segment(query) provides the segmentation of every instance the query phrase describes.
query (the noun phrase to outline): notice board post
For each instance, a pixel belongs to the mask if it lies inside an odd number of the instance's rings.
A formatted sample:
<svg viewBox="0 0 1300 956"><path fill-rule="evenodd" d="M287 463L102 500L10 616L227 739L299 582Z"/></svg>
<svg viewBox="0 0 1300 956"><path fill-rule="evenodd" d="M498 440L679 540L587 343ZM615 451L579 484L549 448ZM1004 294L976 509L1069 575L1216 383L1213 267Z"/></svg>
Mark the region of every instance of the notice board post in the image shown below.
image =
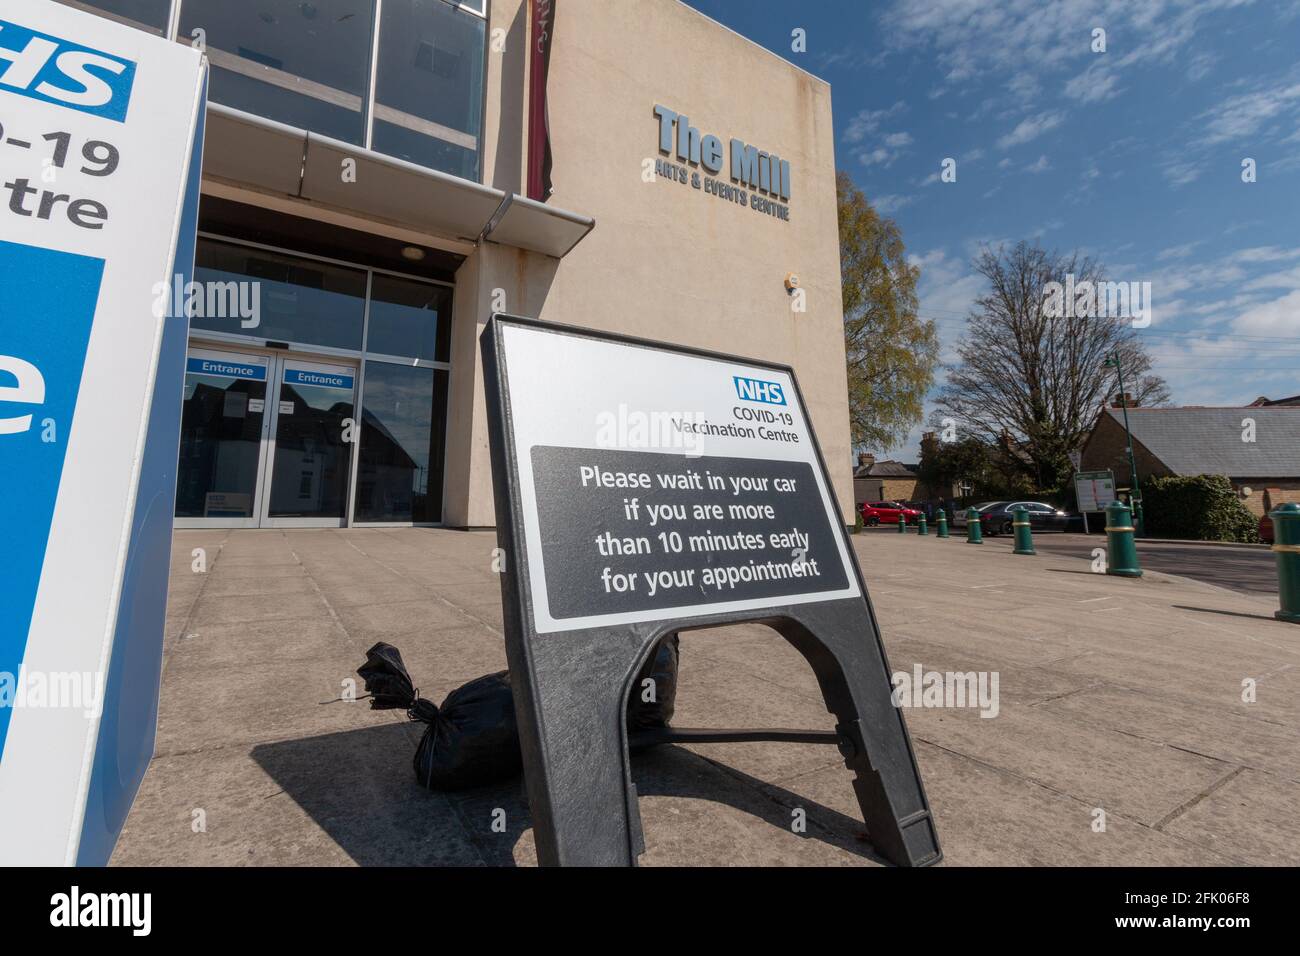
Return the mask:
<svg viewBox="0 0 1300 956"><path fill-rule="evenodd" d="M1087 513L1103 511L1115 498L1113 473L1109 470L1102 471L1075 472L1074 481L1077 505L1083 517L1085 532L1088 530Z"/></svg>
<svg viewBox="0 0 1300 956"><path fill-rule="evenodd" d="M189 47L47 0L7 0L0 8L0 184L0 410L0 518L7 538L0 552L0 864L106 864L154 750L188 322L165 292L188 281L193 266L207 70L203 55Z"/></svg>
<svg viewBox="0 0 1300 956"><path fill-rule="evenodd" d="M938 839L901 710L891 701L890 673L878 628L791 368L496 314L481 334L499 543L506 556L502 584L506 641L539 861L543 864L633 865L643 848L636 792L629 770L625 709L635 675L659 639L676 632L746 622L766 623L788 640L810 663L832 715L871 841L882 856L899 865L926 865L941 859Z"/></svg>

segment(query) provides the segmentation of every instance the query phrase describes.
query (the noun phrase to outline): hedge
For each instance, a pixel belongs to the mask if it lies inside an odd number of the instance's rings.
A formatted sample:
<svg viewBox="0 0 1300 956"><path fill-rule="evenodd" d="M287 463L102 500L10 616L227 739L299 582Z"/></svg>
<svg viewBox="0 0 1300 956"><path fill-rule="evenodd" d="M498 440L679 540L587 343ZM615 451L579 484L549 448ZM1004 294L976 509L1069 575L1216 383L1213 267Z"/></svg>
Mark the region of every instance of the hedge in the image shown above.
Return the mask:
<svg viewBox="0 0 1300 956"><path fill-rule="evenodd" d="M1161 477L1148 480L1142 485L1146 534L1155 537L1258 543L1258 518L1245 507L1225 475L1204 475Z"/></svg>

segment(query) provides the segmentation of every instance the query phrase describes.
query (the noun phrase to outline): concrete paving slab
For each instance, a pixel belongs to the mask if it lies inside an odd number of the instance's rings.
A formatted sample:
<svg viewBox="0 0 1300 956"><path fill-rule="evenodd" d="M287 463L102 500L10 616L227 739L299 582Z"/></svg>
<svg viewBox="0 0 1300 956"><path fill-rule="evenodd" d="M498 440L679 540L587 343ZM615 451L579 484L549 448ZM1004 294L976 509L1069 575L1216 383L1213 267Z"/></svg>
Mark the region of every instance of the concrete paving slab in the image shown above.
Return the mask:
<svg viewBox="0 0 1300 956"><path fill-rule="evenodd" d="M257 645L251 640L244 645L249 653L248 663L235 669L185 665L183 641L165 664L164 683L167 689L160 701L157 753L181 752L226 745L245 744L342 732L373 721L364 703L325 703L341 696L346 678L356 678L355 669L364 659L324 647L319 655L301 660L279 661L259 659Z"/></svg>
<svg viewBox="0 0 1300 956"><path fill-rule="evenodd" d="M910 709L907 715L915 737L973 758L1111 812L1117 812L1152 826L1189 798L1231 773L1232 766L1211 758L1171 748L1102 727L1092 726L1033 708L1003 711L995 718L986 720L970 709ZM1040 745L1045 739L1053 742L1049 748Z"/></svg>
<svg viewBox="0 0 1300 956"><path fill-rule="evenodd" d="M1274 722L1250 716L1249 704L1242 713L1207 702L1187 700L1154 693L1137 694L1109 685L1102 684L1042 703L1042 710L1096 726L1102 726L1169 746L1202 754L1224 762L1275 774L1300 785L1300 741L1293 724Z"/></svg>
<svg viewBox="0 0 1300 956"><path fill-rule="evenodd" d="M478 865L484 862L447 796L421 789L411 775L409 739L392 720L371 728L265 743L249 747L225 747L156 758L112 861L114 865L353 865Z"/></svg>
<svg viewBox="0 0 1300 956"><path fill-rule="evenodd" d="M1162 833L1117 814L1107 814L1104 833L1094 830L1094 807L1008 772L924 742L914 745L942 840L947 865L969 866L1188 865L1229 865L1238 862L1180 837ZM849 772L837 767L785 782L786 787L842 814L856 818L857 810ZM809 812L817 820L819 810Z"/></svg>
<svg viewBox="0 0 1300 956"><path fill-rule="evenodd" d="M389 640L389 636L423 633L444 628L459 628L476 622L457 607L436 599L418 599L409 601L335 607L335 612L343 626L352 634L363 635L372 643L379 640Z"/></svg>
<svg viewBox="0 0 1300 956"><path fill-rule="evenodd" d="M328 615L322 614L315 617L280 620L195 625L180 635L178 646L172 647L166 668L179 670L174 679L180 680L190 671L202 672L223 669L231 676L241 676L244 669L263 661L290 666L295 662L318 659L323 652L338 655L353 651L342 628Z"/></svg>
<svg viewBox="0 0 1300 956"><path fill-rule="evenodd" d="M326 612L326 606L317 593L270 593L229 595L200 593L193 609L192 620L195 627L211 624L279 620L283 621L318 616Z"/></svg>
<svg viewBox="0 0 1300 956"><path fill-rule="evenodd" d="M765 668L710 660L693 651L691 634L683 638L676 712L672 723L681 727L792 728L833 731L836 725L817 692L811 668L793 648L774 635L782 645L783 656L794 655L782 663L793 672L806 672L810 686L793 691L788 685L765 679L763 674L779 672L771 659ZM843 764L835 747L776 743L708 743L686 748L712 761L753 776L774 782L831 764Z"/></svg>
<svg viewBox="0 0 1300 956"><path fill-rule="evenodd" d="M1300 823L1297 819L1296 807L1300 805L1300 784L1247 768L1202 797L1162 827L1165 832L1195 841L1227 855L1256 864L1300 866Z"/></svg>

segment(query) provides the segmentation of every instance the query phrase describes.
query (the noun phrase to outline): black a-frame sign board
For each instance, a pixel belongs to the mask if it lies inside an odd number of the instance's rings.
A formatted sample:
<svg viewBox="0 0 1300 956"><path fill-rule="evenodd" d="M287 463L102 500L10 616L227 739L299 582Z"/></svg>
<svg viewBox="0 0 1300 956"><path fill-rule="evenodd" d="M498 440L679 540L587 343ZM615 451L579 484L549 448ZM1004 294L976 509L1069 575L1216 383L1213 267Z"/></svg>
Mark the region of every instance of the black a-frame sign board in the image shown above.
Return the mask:
<svg viewBox="0 0 1300 956"><path fill-rule="evenodd" d="M506 640L538 856L543 865L634 865L642 847L637 797L630 773L624 712L637 671L661 637L685 630L751 621L770 625L802 653L816 674L856 791L870 840L878 852L898 865L929 865L942 858L938 839L902 713L891 701L890 672L872 609L792 369L783 366L496 314L481 335L499 545L506 554L502 581Z"/></svg>

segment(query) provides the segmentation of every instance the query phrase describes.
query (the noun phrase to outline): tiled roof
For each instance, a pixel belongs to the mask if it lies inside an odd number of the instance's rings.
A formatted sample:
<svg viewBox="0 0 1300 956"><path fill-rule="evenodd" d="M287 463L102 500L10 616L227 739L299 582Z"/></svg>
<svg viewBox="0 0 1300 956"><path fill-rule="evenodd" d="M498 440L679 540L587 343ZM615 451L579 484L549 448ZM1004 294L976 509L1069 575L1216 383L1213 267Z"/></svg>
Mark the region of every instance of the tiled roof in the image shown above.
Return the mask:
<svg viewBox="0 0 1300 956"><path fill-rule="evenodd" d="M1300 477L1300 407L1286 406L1235 408L1186 407L1182 408L1129 408L1128 419L1133 436L1177 475L1220 474L1235 478ZM1123 409L1108 408L1104 410L1123 428ZM1246 419L1254 421L1254 441L1242 440L1250 434Z"/></svg>
<svg viewBox="0 0 1300 956"><path fill-rule="evenodd" d="M873 477L891 477L916 478L916 466L910 466L894 460L881 460L864 467L859 465L854 472L854 478Z"/></svg>

